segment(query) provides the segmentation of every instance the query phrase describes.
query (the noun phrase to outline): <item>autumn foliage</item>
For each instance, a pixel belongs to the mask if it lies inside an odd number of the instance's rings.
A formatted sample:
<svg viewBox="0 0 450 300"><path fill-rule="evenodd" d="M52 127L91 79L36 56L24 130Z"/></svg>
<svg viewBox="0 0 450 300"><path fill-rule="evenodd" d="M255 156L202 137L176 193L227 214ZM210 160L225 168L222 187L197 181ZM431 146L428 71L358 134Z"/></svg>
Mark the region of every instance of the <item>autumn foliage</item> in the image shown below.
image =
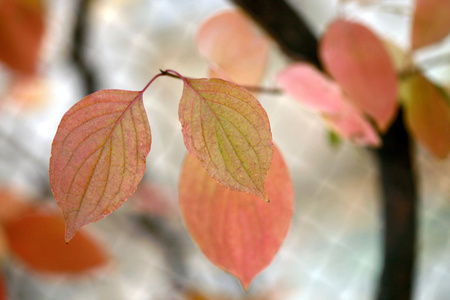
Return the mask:
<svg viewBox="0 0 450 300"><path fill-rule="evenodd" d="M108 255L80 227L102 219L120 207L136 190L146 171L146 162L152 143L150 124L144 107L143 94L158 77L175 77L183 82L183 92L179 103L178 114L187 155L181 168L179 187L179 202L184 222L192 237L206 257L217 266L236 276L244 288L248 289L254 277L270 264L287 235L293 215L294 195L291 179L280 149L274 145L268 114L250 89L259 85L265 74L272 42L245 14L236 10L227 10L211 16L200 25L195 40L199 52L208 63L207 78L189 78L173 70L160 70L141 91L100 90L85 97L68 110L62 118L52 144L49 172L51 189L64 217L64 222L54 211L42 210L15 198L16 194L0 190L0 257L7 252L35 272L77 274L92 271L108 264ZM341 16L329 24L321 38L318 55L324 68L320 70L306 62L287 63L277 74L275 81L287 95L301 105L320 114L328 128L342 138L360 146L381 147L381 136L385 134L401 108L405 113L405 121L410 134L438 158L447 158L450 151L450 108L448 96L441 87L427 78L419 67L414 65L411 53L440 41L450 33L450 2L445 0L417 0L412 21L411 48L397 50L410 64L400 72L386 43L369 27ZM0 4L0 45L0 60L18 77L37 82L39 52L44 33L43 8L40 1L2 0ZM0 277L0 300L4 294ZM60 238L64 235L68 246Z"/></svg>

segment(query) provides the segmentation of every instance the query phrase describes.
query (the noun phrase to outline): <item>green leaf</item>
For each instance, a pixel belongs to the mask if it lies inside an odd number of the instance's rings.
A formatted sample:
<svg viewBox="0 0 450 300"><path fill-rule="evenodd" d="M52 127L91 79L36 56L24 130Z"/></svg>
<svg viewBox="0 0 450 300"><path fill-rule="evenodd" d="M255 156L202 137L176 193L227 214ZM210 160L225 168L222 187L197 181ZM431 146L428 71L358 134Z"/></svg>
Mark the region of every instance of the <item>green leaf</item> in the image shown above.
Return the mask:
<svg viewBox="0 0 450 300"><path fill-rule="evenodd" d="M269 121L266 113L256 98L245 89L235 84L219 79L185 79L183 93L179 107L179 117L182 127L184 142L189 152L198 158L209 175L221 184L233 190L248 192L268 201L268 197L264 188L264 180L270 167L273 152L272 147L272 138Z"/></svg>
<svg viewBox="0 0 450 300"><path fill-rule="evenodd" d="M142 92L117 90L102 90L89 95L77 103L64 115L59 126L52 145L52 155L50 159L50 184L56 200L63 213L66 225L66 233L65 238L67 242L71 239L79 228L85 225L101 219L116 209L134 193L145 172L146 158L150 150L151 142L151 136L150 129L142 98Z"/></svg>

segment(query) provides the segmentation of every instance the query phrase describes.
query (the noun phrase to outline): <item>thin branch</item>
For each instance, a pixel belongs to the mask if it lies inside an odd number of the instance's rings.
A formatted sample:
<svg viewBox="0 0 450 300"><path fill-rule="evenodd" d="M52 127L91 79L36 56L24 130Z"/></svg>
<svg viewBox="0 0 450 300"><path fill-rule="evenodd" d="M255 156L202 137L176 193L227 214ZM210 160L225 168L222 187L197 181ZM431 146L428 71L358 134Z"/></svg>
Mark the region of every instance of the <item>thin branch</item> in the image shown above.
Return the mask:
<svg viewBox="0 0 450 300"><path fill-rule="evenodd" d="M238 84L242 87L246 89L251 92L260 93L270 94L279 95L283 94L284 92L282 89L278 88L272 88L260 86L250 86L242 85ZM166 70L160 70L161 74L174 78L181 80L181 78L176 75L171 73ZM185 78L189 80L194 78L186 77Z"/></svg>

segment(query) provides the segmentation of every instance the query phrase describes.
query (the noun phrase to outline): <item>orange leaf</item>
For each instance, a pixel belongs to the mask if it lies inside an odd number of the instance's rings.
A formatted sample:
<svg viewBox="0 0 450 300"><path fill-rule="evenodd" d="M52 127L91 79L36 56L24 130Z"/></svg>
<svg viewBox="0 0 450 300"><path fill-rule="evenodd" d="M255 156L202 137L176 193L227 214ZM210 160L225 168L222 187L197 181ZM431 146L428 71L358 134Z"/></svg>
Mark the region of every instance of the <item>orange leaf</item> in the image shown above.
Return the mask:
<svg viewBox="0 0 450 300"><path fill-rule="evenodd" d="M269 121L266 113L256 98L243 88L235 84L219 79L185 79L183 93L179 106L179 117L182 127L184 142L188 151L199 159L207 172L216 180L230 189L252 193L268 201L264 186L264 180L271 164L272 154L272 136Z"/></svg>
<svg viewBox="0 0 450 300"><path fill-rule="evenodd" d="M107 262L107 256L103 249L99 248L89 236L81 231L72 241L69 245L65 244L61 237L64 233L64 223L60 216L55 214L33 213L35 214L28 214L5 223L5 231L8 244L12 253L26 265L30 268L38 272L71 274L83 273L104 266Z"/></svg>
<svg viewBox="0 0 450 300"><path fill-rule="evenodd" d="M320 56L327 70L347 94L350 101L374 119L380 130L386 131L398 111L397 96L397 78L394 66L382 42L373 32L363 25L343 20L337 20L331 24L325 33L320 43Z"/></svg>
<svg viewBox="0 0 450 300"><path fill-rule="evenodd" d="M425 144L428 149L435 155L440 158L446 158L450 151L450 103L444 97L441 91L431 83L421 74L417 72L404 80L402 84L402 95L404 100L404 104L406 116L406 124L411 133L420 141Z"/></svg>
<svg viewBox="0 0 450 300"><path fill-rule="evenodd" d="M0 61L2 61L10 68L24 75L33 75L36 71L38 58L44 29L43 10L40 0L29 1L21 0L1 0L0 5Z"/></svg>
<svg viewBox="0 0 450 300"><path fill-rule="evenodd" d="M416 0L416 5L413 18L412 31L412 49L416 49L433 44L446 37L450 32L450 0Z"/></svg>
<svg viewBox="0 0 450 300"><path fill-rule="evenodd" d="M140 92L116 90L101 90L86 97L73 106L63 117L59 126L52 145L52 155L50 159L50 183L57 202L63 212L66 225L65 240L69 241L80 227L101 219L116 209L133 194L142 178L146 168L146 158L150 150L151 140L150 128Z"/></svg>
<svg viewBox="0 0 450 300"><path fill-rule="evenodd" d="M180 206L185 223L191 235L206 256L217 266L238 277L244 288L248 289L254 277L270 263L284 240L290 225L293 212L293 188L288 170L278 149L275 147L272 163L264 185L272 202L268 203L262 201L253 195L229 190L211 179L202 167L200 162L191 154L186 157L181 174L179 188Z"/></svg>
<svg viewBox="0 0 450 300"><path fill-rule="evenodd" d="M228 10L213 16L202 24L197 33L196 41L199 52L211 62L210 66L211 70L210 77L219 77L223 79L235 82L242 85L257 85L263 76L266 64L268 52L268 41L256 28L246 15L237 10Z"/></svg>
<svg viewBox="0 0 450 300"><path fill-rule="evenodd" d="M1 262L3 257L7 251L7 247L5 235L4 231L2 227L0 227L0 262ZM1 291L0 293L0 300L1 298Z"/></svg>
<svg viewBox="0 0 450 300"><path fill-rule="evenodd" d="M12 188L6 188L0 186L0 223L9 220L10 218L14 218L20 215L25 212L29 211L33 208L31 206L18 191Z"/></svg>

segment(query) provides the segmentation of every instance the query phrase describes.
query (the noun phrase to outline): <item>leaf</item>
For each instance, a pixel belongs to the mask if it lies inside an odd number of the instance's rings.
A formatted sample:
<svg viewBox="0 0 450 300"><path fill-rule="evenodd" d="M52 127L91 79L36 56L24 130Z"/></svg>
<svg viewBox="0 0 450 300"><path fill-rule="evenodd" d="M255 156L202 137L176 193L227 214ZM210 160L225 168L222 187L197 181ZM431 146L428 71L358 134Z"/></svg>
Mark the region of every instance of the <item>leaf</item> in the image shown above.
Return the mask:
<svg viewBox="0 0 450 300"><path fill-rule="evenodd" d="M404 101L404 105L406 116L405 120L407 127L413 136L423 143L435 155L440 158L444 158L448 156L450 149L450 105L436 86L431 83L421 74L418 72L405 79L402 83L402 94Z"/></svg>
<svg viewBox="0 0 450 300"><path fill-rule="evenodd" d="M6 290L4 285L4 281L2 276L0 272L0 300L6 300Z"/></svg>
<svg viewBox="0 0 450 300"><path fill-rule="evenodd" d="M0 227L0 262L1 262L4 256L7 251L7 247L5 235L3 228ZM0 289L0 300L1 298L1 287ZM0 284L1 286L1 282Z"/></svg>
<svg viewBox="0 0 450 300"><path fill-rule="evenodd" d="M377 133L370 123L368 122L360 111L349 103L343 103L341 113L334 115L324 115L324 117L328 122L333 130L345 139L350 140L356 144L362 146L368 146L377 147L381 145L381 141Z"/></svg>
<svg viewBox="0 0 450 300"><path fill-rule="evenodd" d="M411 42L413 50L427 46L437 42L446 37L450 32L450 19L449 15L450 9L450 1L446 0L416 0L416 5L413 18L412 31L412 40Z"/></svg>
<svg viewBox="0 0 450 300"><path fill-rule="evenodd" d="M243 287L247 290L254 277L270 263L284 240L291 223L293 212L293 187L288 170L278 149L275 146L272 164L265 182L265 186L271 201L270 203L263 202L255 196L240 192L232 191L215 182L205 171L198 160L192 154L186 157L180 177L179 192L180 206L185 223L192 237L209 260L217 266L238 277Z"/></svg>
<svg viewBox="0 0 450 300"><path fill-rule="evenodd" d="M169 219L174 217L179 218L178 209L178 204L176 204L177 194L176 189L166 185L159 184L148 182L141 182L130 200L134 208L141 212L144 212L152 215Z"/></svg>
<svg viewBox="0 0 450 300"><path fill-rule="evenodd" d="M26 77L18 76L13 78L11 84L8 89L6 97L5 102L9 102L15 105L20 107L23 112L24 108L29 110L41 108L47 104L50 97L50 92L51 88L49 82L42 77L38 76Z"/></svg>
<svg viewBox="0 0 450 300"><path fill-rule="evenodd" d="M60 216L56 214L48 214L39 212L28 214L5 223L5 231L10 251L27 266L35 271L47 273L66 274L76 274L85 273L106 265L108 259L104 249L100 248L86 233L81 230L68 246L62 241L61 237L64 233L64 223Z"/></svg>
<svg viewBox="0 0 450 300"><path fill-rule="evenodd" d="M102 90L87 96L77 103L64 115L59 126L52 145L52 155L50 159L50 183L57 202L63 213L66 224L66 231L65 238L67 242L71 239L79 228L87 224L100 220L116 209L133 194L142 178L146 168L146 157L150 151L151 139L151 133L146 113L143 104L142 93L136 91L108 90Z"/></svg>
<svg viewBox="0 0 450 300"><path fill-rule="evenodd" d="M0 223L16 217L22 214L31 210L32 208L25 198L17 189L9 187L0 187Z"/></svg>
<svg viewBox="0 0 450 300"><path fill-rule="evenodd" d="M264 179L270 167L272 156L272 136L269 121L266 113L256 98L243 88L235 84L219 79L185 79L183 93L179 107L179 117L182 127L184 142L188 151L199 159L207 172L220 183L233 190L248 192L268 201L267 195L264 189Z"/></svg>
<svg viewBox="0 0 450 300"><path fill-rule="evenodd" d="M322 38L319 51L321 59L327 70L347 94L350 101L374 119L380 131L386 131L398 111L397 96L397 78L394 66L381 40L368 28L360 24L343 20L337 20L330 25Z"/></svg>
<svg viewBox="0 0 450 300"><path fill-rule="evenodd" d="M278 75L278 80L284 89L298 101L321 113L335 132L345 139L350 140L359 145L379 146L380 140L377 133L369 122L365 118L362 112L351 104L339 86L334 82L326 77L314 67L306 63L296 63L289 66Z"/></svg>
<svg viewBox="0 0 450 300"><path fill-rule="evenodd" d="M313 109L328 114L335 114L341 111L345 95L344 96L339 86L334 82L326 77L310 64L304 63L295 63L288 66L288 67L278 74L277 79L285 91L294 98L303 104L308 106Z"/></svg>
<svg viewBox="0 0 450 300"><path fill-rule="evenodd" d="M37 65L44 29L43 7L40 0L1 0L0 5L0 61L4 62L8 67L23 75L34 75L37 70Z"/></svg>
<svg viewBox="0 0 450 300"><path fill-rule="evenodd" d="M256 26L251 22L245 14L238 10L227 10L213 16L206 20L200 27L197 33L196 42L199 52L210 61L210 72L209 77L217 77L243 85L258 85L263 75L266 65L268 54L268 39L256 30Z"/></svg>

